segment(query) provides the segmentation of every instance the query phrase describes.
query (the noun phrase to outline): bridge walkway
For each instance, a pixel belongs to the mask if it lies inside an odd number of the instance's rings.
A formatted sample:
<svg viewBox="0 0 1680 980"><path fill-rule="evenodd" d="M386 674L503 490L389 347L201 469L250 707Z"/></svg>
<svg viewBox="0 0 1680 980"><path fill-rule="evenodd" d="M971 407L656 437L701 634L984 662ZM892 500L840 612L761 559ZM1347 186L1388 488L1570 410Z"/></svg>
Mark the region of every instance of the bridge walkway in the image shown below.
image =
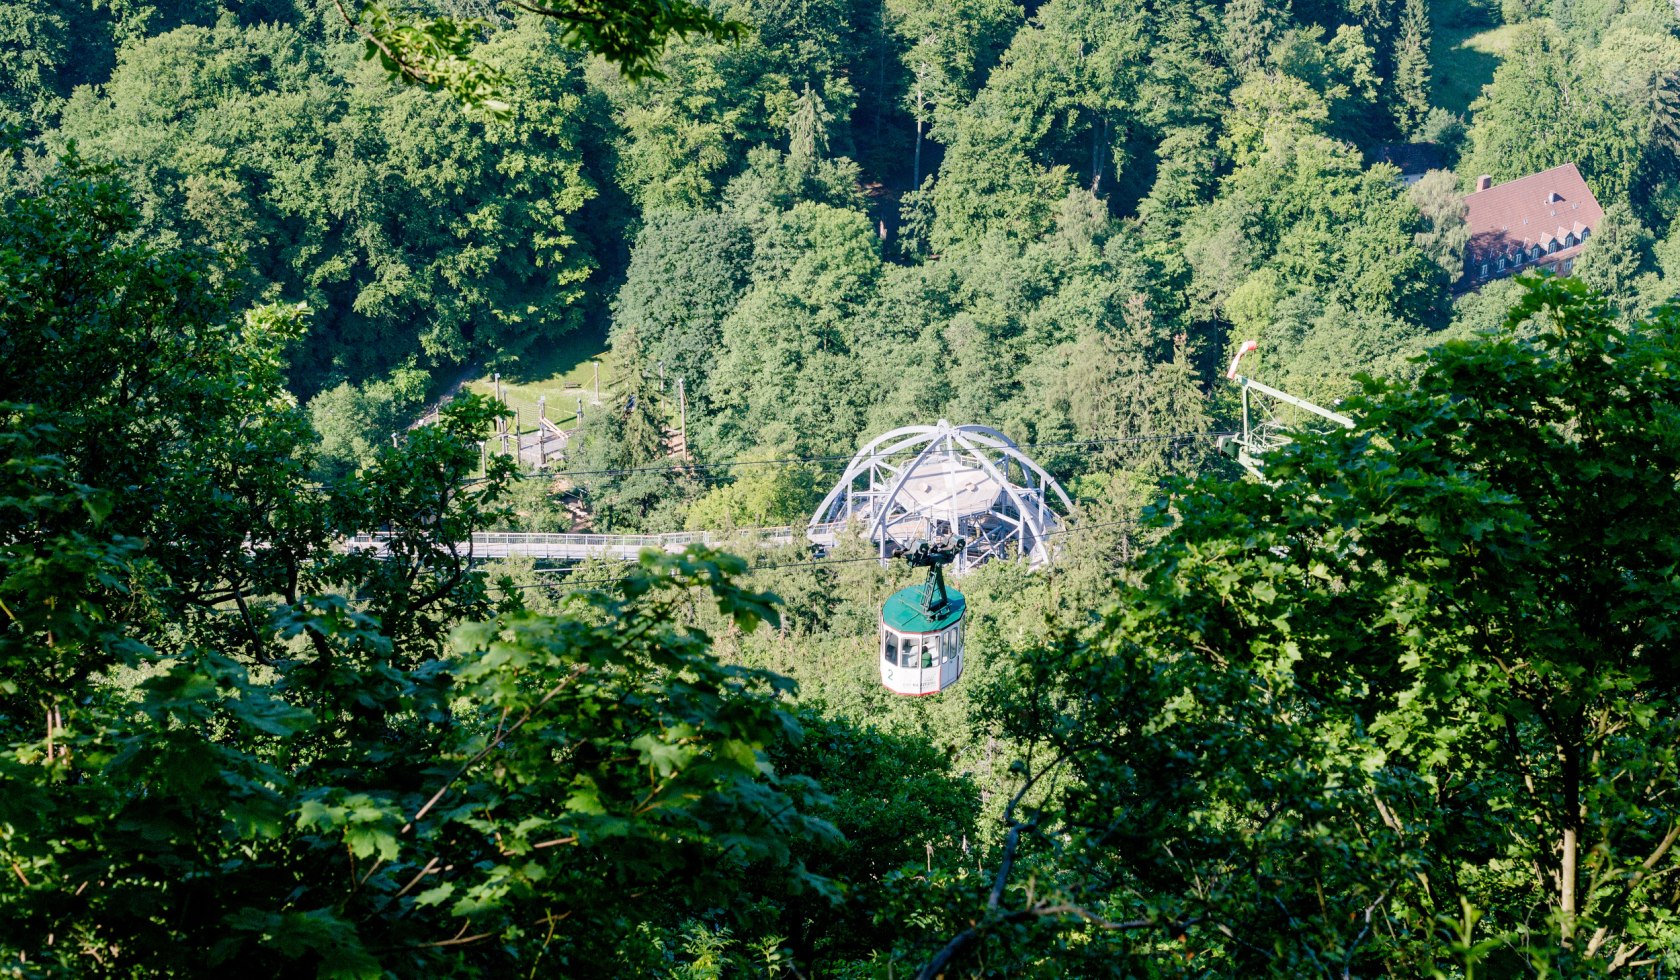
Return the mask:
<svg viewBox="0 0 1680 980"><path fill-rule="evenodd" d="M471 555L485 559L519 556L547 559L580 561L601 558L633 560L646 548L675 553L693 544L724 547L752 544L766 546L787 545L802 537L823 548L833 547L844 524L827 524L813 527L797 526L745 529L733 531L707 531L637 534L504 532L483 532L472 535ZM347 540L345 545L348 550L384 553L389 534L373 533L357 535Z"/></svg>

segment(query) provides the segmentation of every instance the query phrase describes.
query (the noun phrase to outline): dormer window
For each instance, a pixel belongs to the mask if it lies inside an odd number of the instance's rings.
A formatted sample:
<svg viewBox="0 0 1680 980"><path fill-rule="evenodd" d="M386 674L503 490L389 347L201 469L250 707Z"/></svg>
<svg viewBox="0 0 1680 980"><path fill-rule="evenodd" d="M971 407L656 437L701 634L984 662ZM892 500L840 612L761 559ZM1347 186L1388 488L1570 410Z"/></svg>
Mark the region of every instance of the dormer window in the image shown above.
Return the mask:
<svg viewBox="0 0 1680 980"><path fill-rule="evenodd" d="M1489 265L1483 262L1480 266L1480 278L1487 278L1489 274Z"/></svg>
<svg viewBox="0 0 1680 980"><path fill-rule="evenodd" d="M1507 265L1507 261L1504 257L1500 257L1497 262L1497 267L1498 271L1505 271Z"/></svg>
<svg viewBox="0 0 1680 980"><path fill-rule="evenodd" d="M1559 203L1563 200L1561 196L1558 192L1554 191L1548 194L1547 203Z"/></svg>
<svg viewBox="0 0 1680 980"><path fill-rule="evenodd" d="M1559 246L1555 238L1547 242L1547 250L1548 254L1558 252Z"/></svg>
<svg viewBox="0 0 1680 980"><path fill-rule="evenodd" d="M1588 239L1591 233L1590 228L1583 227L1580 234L1580 238L1582 242Z"/></svg>
<svg viewBox="0 0 1680 980"><path fill-rule="evenodd" d="M1544 253L1539 245L1534 245L1530 250L1530 261L1538 261Z"/></svg>
<svg viewBox="0 0 1680 980"><path fill-rule="evenodd" d="M1579 243L1574 234L1572 233L1566 235L1564 243L1565 247L1572 247Z"/></svg>

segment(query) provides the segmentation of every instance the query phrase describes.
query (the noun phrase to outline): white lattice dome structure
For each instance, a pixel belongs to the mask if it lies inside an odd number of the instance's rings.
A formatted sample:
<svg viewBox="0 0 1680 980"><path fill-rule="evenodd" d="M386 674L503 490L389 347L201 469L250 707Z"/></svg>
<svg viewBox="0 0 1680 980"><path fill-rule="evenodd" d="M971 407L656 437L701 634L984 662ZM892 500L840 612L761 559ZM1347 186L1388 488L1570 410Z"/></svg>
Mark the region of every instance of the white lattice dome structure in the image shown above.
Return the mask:
<svg viewBox="0 0 1680 980"><path fill-rule="evenodd" d="M947 534L965 537L967 545L953 569L962 572L994 557L1022 558L1037 567L1052 558L1052 536L1073 506L1060 484L1021 451L1009 437L990 427L975 425L954 426L942 419L937 425L896 428L870 441L851 460L843 476L818 507L807 531L812 540L829 543L849 528L875 543L883 559L920 541Z"/></svg>

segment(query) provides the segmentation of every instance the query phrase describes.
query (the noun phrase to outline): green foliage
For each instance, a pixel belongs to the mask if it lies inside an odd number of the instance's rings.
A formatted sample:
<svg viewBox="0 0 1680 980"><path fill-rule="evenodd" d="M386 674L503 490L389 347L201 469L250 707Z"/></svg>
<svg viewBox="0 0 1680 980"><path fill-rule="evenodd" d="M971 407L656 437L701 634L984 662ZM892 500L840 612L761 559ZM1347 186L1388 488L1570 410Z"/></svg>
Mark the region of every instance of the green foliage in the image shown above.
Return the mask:
<svg viewBox="0 0 1680 980"><path fill-rule="evenodd" d="M1411 133L1421 128L1430 112L1429 92L1430 78L1430 28L1428 10L1423 0L1406 0L1401 26L1402 33L1396 47L1394 84L1397 104L1397 122L1402 132Z"/></svg>
<svg viewBox="0 0 1680 980"><path fill-rule="evenodd" d="M686 527L691 530L747 528L799 525L808 519L825 491L819 483L820 474L811 467L770 465L755 468L748 465L733 482L713 489L692 503L686 515ZM772 449L762 454L773 460L784 455Z"/></svg>
<svg viewBox="0 0 1680 980"><path fill-rule="evenodd" d="M99 93L83 89L67 108L57 140L74 140L90 158L119 163L136 178L137 201L149 235L242 256L253 238L268 244L229 270L249 296L277 296L310 304L312 330L294 377L306 395L342 380L365 381L417 355L446 364L495 351L514 355L544 337L574 328L593 259L575 231L576 213L596 194L582 160L588 122L576 65L541 28L507 32L485 47L485 56L515 72L521 97L506 119L475 123L440 96L367 84L366 69L327 57L290 28L243 30L226 23L213 29L185 28L126 49L117 73ZM299 144L321 147L318 152L296 153Z"/></svg>
<svg viewBox="0 0 1680 980"><path fill-rule="evenodd" d="M366 58L377 59L391 78L449 92L467 106L499 117L509 111L508 76L491 63L478 59L477 43L490 23L482 18L455 16L429 17L407 11L394 11L373 0L364 1L356 20L335 0L339 14L364 40ZM668 40L696 35L736 42L748 32L745 24L720 18L705 6L681 0L660 3L653 0L572 0L561 7L507 0L511 9L553 20L568 46L599 56L631 80L662 78L658 59Z"/></svg>
<svg viewBox="0 0 1680 980"><path fill-rule="evenodd" d="M8 962L47 972L167 976L213 967L269 975L495 974L549 960L568 972L608 973L640 920L680 924L748 881L775 881L791 895L834 893L792 850L833 846L833 826L803 809L828 803L810 779L777 773L768 754L800 739L800 724L780 706L793 687L775 674L718 663L706 635L678 623L699 590L733 631L776 622L773 596L733 585L746 564L711 552L649 556L613 590L576 595L557 619L494 603L459 543L498 518L511 468L499 458L478 482L475 435L501 412L481 398L464 397L351 475L314 484L304 414L283 395L281 348L301 332L300 311L268 306L238 317L202 257L126 242L137 220L121 188L71 158L31 197L5 200L0 230L0 329L10 401L0 407L0 509L10 530L0 542L0 775L0 858L13 873L0 890L0 950ZM346 536L379 528L380 552L341 547Z"/></svg>
<svg viewBox="0 0 1680 980"><path fill-rule="evenodd" d="M649 218L663 211L698 208L713 204L725 182L742 166L748 147L772 141L792 99L789 78L776 71L761 41L756 35L738 43L699 43L676 46L659 62L670 91L681 92L681 100L671 99L667 90L650 85L633 85L611 77L600 82L612 101L618 128L616 181Z"/></svg>
<svg viewBox="0 0 1680 980"><path fill-rule="evenodd" d="M786 444L798 449L830 453L846 445L840 441L861 429L858 365L852 354L862 326L850 311L869 302L880 272L879 242L861 213L805 202L778 216L755 251L751 286L721 328L723 352L708 383L708 397L716 410L703 426L711 433L709 444L732 456L761 444ZM785 383L797 376L799 385Z"/></svg>
<svg viewBox="0 0 1680 980"><path fill-rule="evenodd" d="M308 404L311 427L320 438L319 453L324 466L339 474L372 461L383 441L381 434L394 435L407 427L410 419L418 412L424 397L427 380L425 373L413 368L397 369L388 379L357 387L346 382L315 396Z"/></svg>
<svg viewBox="0 0 1680 980"><path fill-rule="evenodd" d="M1081 933L1093 956L1150 956L1160 936L1219 974L1301 975L1318 967L1418 975L1454 971L1595 973L1636 960L1669 964L1674 946L1668 892L1653 872L1674 865L1672 808L1675 584L1669 571L1680 555L1666 517L1680 507L1672 474L1680 463L1674 352L1680 325L1670 312L1624 333L1604 303L1574 282L1534 281L1508 321L1538 317L1542 331L1529 341L1508 334L1443 344L1407 387L1367 380L1365 394L1347 404L1361 428L1297 441L1268 461L1274 485L1202 480L1173 500L1174 530L1143 559L1138 581L1089 642L1071 642L1025 659L1010 710L1022 736L1041 739L1038 778L1071 766L1069 788L1051 809L1022 818L1023 833L1064 846L1021 854L1042 881L1055 866L1063 883L1001 907ZM1091 931L1067 904L1118 925Z"/></svg>
<svg viewBox="0 0 1680 980"><path fill-rule="evenodd" d="M1672 317L1637 322L1675 294L1680 116L1671 12L1657 0L1527 4L1497 31L1491 1L1091 2L756 0L717 6L320 8L278 0L1 4L0 465L0 950L25 973L333 975L896 975L928 965L1026 975L1579 975L1669 955L1670 699L1663 671ZM464 545L480 529L660 531L801 522L832 466L712 467L750 456L845 456L868 434L943 417L1006 430L1075 492L1082 522L1047 575L996 562L963 577L971 608L964 682L934 698L901 699L880 689L874 647L880 598L907 579L849 540L821 558L789 545L737 562L707 553L559 569L522 557L486 565ZM1376 143L1427 138L1501 179L1576 160L1611 214L1580 262L1580 282L1606 290L1622 321L1568 283L1499 283L1451 297L1465 236L1458 186L1444 173L1403 189L1393 168L1365 165ZM557 341L606 334L614 365L555 474L515 482L511 460L478 456L499 406L467 396L415 427L418 410L461 373L552 361ZM1239 411L1220 375L1233 342L1252 337L1261 380L1362 415L1359 433L1298 443L1272 463L1277 486L1241 484L1204 438ZM1557 885L1572 812L1579 879L1571 914ZM1167 486L1183 523L1131 523ZM680 377L689 425L676 449Z"/></svg>
<svg viewBox="0 0 1680 980"><path fill-rule="evenodd" d="M1646 262L1645 255L1649 246L1649 235L1634 216L1630 207L1623 201L1606 208L1604 218L1576 263L1576 274L1585 285L1600 292L1616 306L1631 316L1638 312L1638 276Z"/></svg>
<svg viewBox="0 0 1680 980"><path fill-rule="evenodd" d="M393 12L383 5L369 0L361 7L359 27L364 39L366 59L376 59L387 72L432 90L445 90L464 103L498 117L510 111L509 104L497 97L508 82L505 74L474 59L471 54L489 25L485 20L447 17L428 18L408 12Z"/></svg>
<svg viewBox="0 0 1680 980"><path fill-rule="evenodd" d="M1464 164L1466 172L1492 174L1497 183L1574 161L1599 198L1607 204L1627 198L1637 169L1644 129L1650 117L1650 105L1604 96L1597 72L1550 22L1538 21L1526 27L1481 98L1472 106L1471 147Z"/></svg>
<svg viewBox="0 0 1680 980"><path fill-rule="evenodd" d="M1440 266L1450 282L1456 281L1464 271L1464 249L1470 236L1466 222L1467 208L1457 190L1457 181L1449 171L1430 171L1411 186L1408 192L1426 226L1416 234L1419 248Z"/></svg>
<svg viewBox="0 0 1680 980"><path fill-rule="evenodd" d="M751 249L747 228L730 214L653 212L639 234L614 309L614 347L630 355L669 385L681 377L694 386L712 374L718 357L722 323L747 284Z"/></svg>
<svg viewBox="0 0 1680 980"><path fill-rule="evenodd" d="M651 392L645 390L595 407L586 406L584 423L568 453L568 468L587 500L596 530L622 532L669 529L680 524L680 507L699 492L692 478L680 469L680 460L669 455Z"/></svg>

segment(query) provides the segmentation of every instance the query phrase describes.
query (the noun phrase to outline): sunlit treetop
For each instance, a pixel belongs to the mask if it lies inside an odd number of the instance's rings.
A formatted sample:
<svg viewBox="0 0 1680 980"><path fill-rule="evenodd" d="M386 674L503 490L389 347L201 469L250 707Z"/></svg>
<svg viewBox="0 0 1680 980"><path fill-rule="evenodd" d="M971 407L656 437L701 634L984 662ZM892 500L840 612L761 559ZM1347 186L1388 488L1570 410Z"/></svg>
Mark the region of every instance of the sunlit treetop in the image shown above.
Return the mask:
<svg viewBox="0 0 1680 980"><path fill-rule="evenodd" d="M500 116L511 108L501 96L504 79L500 71L473 58L473 50L489 25L477 18L429 17L415 12L399 11L369 0L354 17L340 0L333 0L336 9L365 42L367 58L377 58L394 77L435 90L447 90L469 105ZM734 41L744 35L747 25L717 17L703 6L684 0L565 0L560 5L503 0L504 6L555 20L565 25L565 39L575 47L602 57L632 81L661 77L656 65L668 39L698 36Z"/></svg>

